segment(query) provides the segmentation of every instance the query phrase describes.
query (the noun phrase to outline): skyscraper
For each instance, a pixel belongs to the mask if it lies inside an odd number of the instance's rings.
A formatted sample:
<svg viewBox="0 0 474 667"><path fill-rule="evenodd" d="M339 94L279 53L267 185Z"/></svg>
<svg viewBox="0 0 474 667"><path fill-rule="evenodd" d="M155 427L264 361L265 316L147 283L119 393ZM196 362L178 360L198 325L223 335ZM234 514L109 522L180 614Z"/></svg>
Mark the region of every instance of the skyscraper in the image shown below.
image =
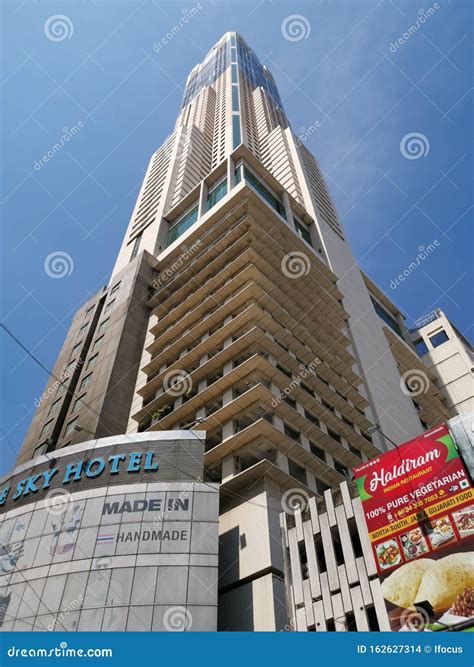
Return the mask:
<svg viewBox="0 0 474 667"><path fill-rule="evenodd" d="M276 630L287 623L279 517L282 507L301 497L320 496L351 477L351 467L396 443L404 442L448 415L441 394L411 345L401 314L357 266L316 159L292 131L273 77L238 33L226 33L189 75L174 131L152 156L108 286L89 301L76 314L18 458L18 464L66 446L108 436L195 428L206 432L205 481L220 483L219 628ZM427 384L419 394L410 389L410 374L424 370Z"/></svg>

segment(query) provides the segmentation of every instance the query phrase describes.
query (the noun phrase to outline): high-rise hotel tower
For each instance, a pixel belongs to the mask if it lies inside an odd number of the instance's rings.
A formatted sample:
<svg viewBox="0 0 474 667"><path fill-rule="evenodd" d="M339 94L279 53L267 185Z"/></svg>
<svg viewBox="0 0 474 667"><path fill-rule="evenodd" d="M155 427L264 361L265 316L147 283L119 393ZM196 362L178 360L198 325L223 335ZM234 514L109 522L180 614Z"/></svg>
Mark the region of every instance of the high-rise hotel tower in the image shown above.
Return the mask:
<svg viewBox="0 0 474 667"><path fill-rule="evenodd" d="M409 340L402 315L361 270L351 251L317 161L290 127L274 78L238 33L226 33L189 75L174 130L152 156L108 286L86 303L76 314L18 458L21 465L38 456L94 438L159 431L195 429L206 432L203 481L220 483L219 556L219 629L279 629L287 623L279 514L298 494L319 499L351 476L351 467L396 443L404 442L448 416L439 391ZM423 391L410 391L411 373L426 381Z"/></svg>

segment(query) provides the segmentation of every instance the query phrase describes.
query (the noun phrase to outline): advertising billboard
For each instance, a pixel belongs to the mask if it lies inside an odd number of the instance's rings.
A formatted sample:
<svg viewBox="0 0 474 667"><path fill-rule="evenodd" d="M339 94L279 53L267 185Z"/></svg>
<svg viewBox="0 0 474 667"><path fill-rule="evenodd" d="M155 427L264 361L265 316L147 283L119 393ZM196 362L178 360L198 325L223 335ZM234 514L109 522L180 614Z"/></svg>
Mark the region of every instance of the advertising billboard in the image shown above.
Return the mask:
<svg viewBox="0 0 474 667"><path fill-rule="evenodd" d="M375 562L382 582L382 589L388 608L392 629L423 629L436 630L454 626L470 626L474 620L474 490L459 453L446 425L442 424L406 443L359 465L353 471L362 503Z"/></svg>

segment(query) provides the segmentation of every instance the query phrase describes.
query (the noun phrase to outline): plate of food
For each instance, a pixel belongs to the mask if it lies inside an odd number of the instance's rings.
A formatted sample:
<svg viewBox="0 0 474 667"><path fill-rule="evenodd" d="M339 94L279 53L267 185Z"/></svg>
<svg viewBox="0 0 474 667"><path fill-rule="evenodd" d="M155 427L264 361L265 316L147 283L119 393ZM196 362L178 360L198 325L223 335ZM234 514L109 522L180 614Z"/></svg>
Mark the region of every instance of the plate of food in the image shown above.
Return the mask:
<svg viewBox="0 0 474 667"><path fill-rule="evenodd" d="M428 552L428 547L425 538L422 533L421 528L417 527L402 535L401 536L401 541L405 555L408 559L412 559L422 555L423 554Z"/></svg>
<svg viewBox="0 0 474 667"><path fill-rule="evenodd" d="M377 558L382 569L385 569L393 567L401 562L401 556L399 547L395 538L390 540L376 546Z"/></svg>
<svg viewBox="0 0 474 667"><path fill-rule="evenodd" d="M431 521L431 528L429 531L429 538L433 548L435 548L454 537L454 533L452 525L448 516L446 515Z"/></svg>
<svg viewBox="0 0 474 667"><path fill-rule="evenodd" d="M459 511L454 513L454 518L456 525L461 537L465 537L474 534L474 506L470 506Z"/></svg>

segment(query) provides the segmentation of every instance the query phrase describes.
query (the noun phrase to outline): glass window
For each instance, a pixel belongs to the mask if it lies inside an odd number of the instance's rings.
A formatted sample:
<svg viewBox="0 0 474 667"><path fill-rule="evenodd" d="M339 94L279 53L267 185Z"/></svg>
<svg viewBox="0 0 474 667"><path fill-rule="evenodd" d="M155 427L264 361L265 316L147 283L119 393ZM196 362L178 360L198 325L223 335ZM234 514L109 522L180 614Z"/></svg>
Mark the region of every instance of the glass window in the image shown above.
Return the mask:
<svg viewBox="0 0 474 667"><path fill-rule="evenodd" d="M49 411L49 415L53 415L57 413L59 409L62 399L57 399L51 406Z"/></svg>
<svg viewBox="0 0 474 667"><path fill-rule="evenodd" d="M283 424L284 428L284 433L293 440L300 441L300 434L297 430L285 423Z"/></svg>
<svg viewBox="0 0 474 667"><path fill-rule="evenodd" d="M105 309L104 313L108 313L111 309L112 308L114 303L115 303L115 299L112 299L107 305Z"/></svg>
<svg viewBox="0 0 474 667"><path fill-rule="evenodd" d="M74 403L73 406L72 412L74 413L81 409L84 405L83 399L85 398L86 394L83 394L83 395L77 398Z"/></svg>
<svg viewBox="0 0 474 667"><path fill-rule="evenodd" d="M400 328L398 324L394 318L376 301L371 297L372 302L375 310L379 317L396 333L402 338L402 333Z"/></svg>
<svg viewBox="0 0 474 667"><path fill-rule="evenodd" d="M311 246L312 246L311 235L309 229L305 224L301 223L296 219L295 220L295 227L299 236L300 236Z"/></svg>
<svg viewBox="0 0 474 667"><path fill-rule="evenodd" d="M195 206L183 216L170 228L169 232L168 241L168 245L173 242L196 222L198 218L198 206Z"/></svg>
<svg viewBox="0 0 474 667"><path fill-rule="evenodd" d="M417 352L419 356L422 356L428 353L428 348L426 344L423 339L420 338L420 339L414 342L414 345Z"/></svg>
<svg viewBox="0 0 474 667"><path fill-rule="evenodd" d="M52 431L54 422L56 420L52 419L46 423L43 427L40 436L40 438L44 438L50 435Z"/></svg>
<svg viewBox="0 0 474 667"><path fill-rule="evenodd" d="M83 334L88 328L89 327L89 323L88 322L82 326L79 331L79 335Z"/></svg>
<svg viewBox="0 0 474 667"><path fill-rule="evenodd" d="M307 479L306 470L301 466L290 458L288 460L289 474L296 479L306 485L307 483Z"/></svg>
<svg viewBox="0 0 474 667"><path fill-rule="evenodd" d="M32 458L36 458L36 457L46 453L48 445L48 441L38 446L34 451Z"/></svg>
<svg viewBox="0 0 474 667"><path fill-rule="evenodd" d="M64 372L64 376L69 377L74 371L77 365L77 361L75 360L73 360L67 365Z"/></svg>
<svg viewBox="0 0 474 667"><path fill-rule="evenodd" d="M100 355L96 354L90 358L88 364L88 369L95 367L96 363L97 365L98 357Z"/></svg>
<svg viewBox="0 0 474 667"><path fill-rule="evenodd" d="M97 350L103 344L105 337L104 335L103 335L96 339L96 340L94 344L94 348L92 349Z"/></svg>
<svg viewBox="0 0 474 667"><path fill-rule="evenodd" d="M110 294L114 294L120 287L121 281L120 281L114 285L111 290Z"/></svg>
<svg viewBox="0 0 474 667"><path fill-rule="evenodd" d="M282 205L279 201L258 179L252 172L245 167L244 174L245 174L245 178L252 187L275 209L280 215L286 219L286 215L284 209Z"/></svg>
<svg viewBox="0 0 474 667"><path fill-rule="evenodd" d="M78 423L79 418L77 416L75 419L71 420L68 424L66 428L65 435L66 435L73 432L75 429L75 427Z"/></svg>
<svg viewBox="0 0 474 667"><path fill-rule="evenodd" d="M241 143L241 138L240 117L237 113L232 116L233 139L233 149L237 148Z"/></svg>
<svg viewBox="0 0 474 667"><path fill-rule="evenodd" d="M80 388L82 390L86 388L90 383L92 379L92 373L83 378L83 379L81 383Z"/></svg>
<svg viewBox="0 0 474 667"><path fill-rule="evenodd" d="M313 455L324 461L326 461L325 453L323 449L317 446L317 445L310 441L310 450Z"/></svg>
<svg viewBox="0 0 474 667"><path fill-rule="evenodd" d="M347 467L338 461L336 459L334 462L334 467L336 471L348 478L350 478L350 473Z"/></svg>
<svg viewBox="0 0 474 667"><path fill-rule="evenodd" d="M71 354L71 358L73 358L77 356L82 345L82 341L81 341L75 345L72 350Z"/></svg>
<svg viewBox="0 0 474 667"><path fill-rule="evenodd" d="M221 199L227 194L227 180L225 179L212 189L210 191L207 198L207 210L211 209Z"/></svg>
<svg viewBox="0 0 474 667"><path fill-rule="evenodd" d="M237 73L237 66L236 64L232 64L231 68L231 82L234 84L238 82Z"/></svg>
<svg viewBox="0 0 474 667"><path fill-rule="evenodd" d="M95 305L92 305L87 311L85 315L86 320L88 318L89 318L93 311L94 311Z"/></svg>
<svg viewBox="0 0 474 667"><path fill-rule="evenodd" d="M434 348L435 348L441 345L449 340L449 338L445 331L443 329L431 336L429 336L429 339Z"/></svg>
<svg viewBox="0 0 474 667"><path fill-rule="evenodd" d="M340 443L341 441L341 436L336 432L328 428L328 435L333 439Z"/></svg>
<svg viewBox="0 0 474 667"><path fill-rule="evenodd" d="M108 318L102 322L99 328L99 333L101 333L106 330L109 325L110 321L110 318Z"/></svg>
<svg viewBox="0 0 474 667"><path fill-rule="evenodd" d="M130 260L133 260L136 256L138 252L142 236L142 234L139 234L135 239L133 245Z"/></svg>
<svg viewBox="0 0 474 667"><path fill-rule="evenodd" d="M239 99L238 86L233 84L232 89L232 111L237 113L240 109L239 108Z"/></svg>

